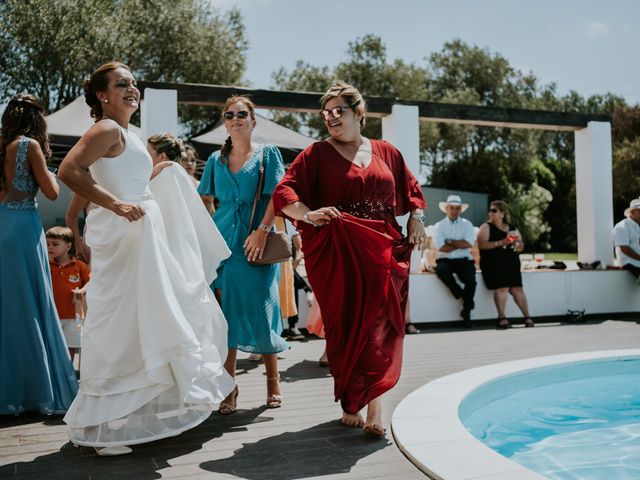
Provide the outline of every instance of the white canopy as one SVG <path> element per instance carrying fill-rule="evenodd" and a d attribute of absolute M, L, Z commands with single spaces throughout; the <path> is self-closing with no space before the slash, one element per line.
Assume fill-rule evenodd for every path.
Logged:
<path fill-rule="evenodd" d="M 259 143 L 272 144 L 282 148 L 300 150 L 304 149 L 316 141 L 315 139 L 306 136 L 286 127 L 280 125 L 256 113 L 256 126 L 252 133 L 252 141 Z M 223 123 L 210 131 L 196 137 L 192 138 L 193 141 L 206 144 L 219 145 L 223 145 L 228 135 Z"/>
<path fill-rule="evenodd" d="M 94 120 L 90 115 L 90 109 L 85 101 L 84 96 L 80 96 L 75 100 L 61 109 L 47 116 L 46 117 L 47 126 L 49 135 L 64 137 L 74 137 L 79 138 L 94 124 Z M 142 132 L 140 128 L 130 124 L 129 130 L 142 138 Z"/>

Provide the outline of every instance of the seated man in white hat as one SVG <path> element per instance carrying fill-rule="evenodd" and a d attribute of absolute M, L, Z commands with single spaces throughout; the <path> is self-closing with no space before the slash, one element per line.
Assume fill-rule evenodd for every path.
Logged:
<path fill-rule="evenodd" d="M 622 268 L 631 272 L 639 283 L 640 281 L 640 197 L 631 201 L 629 207 L 625 210 L 624 214 L 626 218 L 622 220 L 614 226 L 613 235 L 614 243 L 616 254 Z"/>
<path fill-rule="evenodd" d="M 460 314 L 467 329 L 472 327 L 470 315 L 475 305 L 473 300 L 476 288 L 476 271 L 470 250 L 475 240 L 473 225 L 467 220 L 459 216 L 470 206 L 462 202 L 459 195 L 449 195 L 446 202 L 439 202 L 439 209 L 446 213 L 446 217 L 435 224 L 434 241 L 435 246 L 439 251 L 439 256 L 437 260 L 436 275 L 445 283 L 456 299 L 462 299 L 463 308 Z M 460 287 L 453 274 L 455 274 L 464 286 Z"/>

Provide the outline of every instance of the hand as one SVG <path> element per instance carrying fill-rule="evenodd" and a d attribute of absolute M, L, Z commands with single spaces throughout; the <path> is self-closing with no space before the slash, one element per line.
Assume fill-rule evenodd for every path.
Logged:
<path fill-rule="evenodd" d="M 77 258 L 83 261 L 88 263 L 90 259 L 90 249 L 82 239 L 76 239 L 75 244 L 75 249 Z"/>
<path fill-rule="evenodd" d="M 166 160 L 168 161 L 162 161 L 153 166 L 152 174 L 151 175 L 150 180 L 156 177 L 163 169 L 171 166 L 175 164 L 175 162 Z"/>
<path fill-rule="evenodd" d="M 253 231 L 247 238 L 244 243 L 245 254 L 248 261 L 254 261 L 262 258 L 267 238 L 267 232 L 263 230 L 259 229 Z"/>
<path fill-rule="evenodd" d="M 123 217 L 132 222 L 136 221 L 142 218 L 145 213 L 143 208 L 137 204 L 133 203 L 117 201 L 113 207 L 112 210 L 115 214 Z"/>
<path fill-rule="evenodd" d="M 422 248 L 426 237 L 424 226 L 421 221 L 415 218 L 410 217 L 408 223 L 408 240 L 411 245 L 413 245 L 414 249 Z"/>
<path fill-rule="evenodd" d="M 336 208 L 332 206 L 327 207 L 323 207 L 319 209 L 307 212 L 307 218 L 308 218 L 317 225 L 320 226 L 328 224 L 332 219 L 336 218 L 341 217 L 341 212 Z"/>
<path fill-rule="evenodd" d="M 83 304 L 84 300 L 84 292 L 79 288 L 75 288 L 72 290 L 73 296 L 73 302 L 76 303 Z"/>

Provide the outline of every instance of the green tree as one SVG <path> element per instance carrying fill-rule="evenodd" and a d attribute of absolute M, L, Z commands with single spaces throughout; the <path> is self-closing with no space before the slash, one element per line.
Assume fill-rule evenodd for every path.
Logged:
<path fill-rule="evenodd" d="M 98 66 L 106 61 L 117 59 L 130 65 L 138 79 L 150 81 L 169 81 L 220 84 L 240 84 L 245 66 L 245 54 L 248 46 L 240 14 L 235 8 L 222 16 L 207 0 L 123 0 L 6 0 L 0 3 L 0 22 L 3 26 L 0 36 L 0 82 L 1 102 L 19 91 L 29 91 L 40 97 L 49 111 L 54 111 L 74 100 L 82 91 L 82 80 Z M 180 107 L 181 118 L 192 131 L 211 121 L 212 110 L 194 107 Z"/>
<path fill-rule="evenodd" d="M 349 43 L 345 59 L 334 68 L 314 66 L 299 60 L 291 71 L 281 68 L 272 74 L 274 85 L 277 89 L 317 92 L 324 92 L 334 81 L 341 80 L 354 84 L 364 95 L 419 99 L 426 99 L 426 83 L 427 73 L 425 69 L 399 59 L 388 62 L 386 49 L 380 37 L 373 35 L 367 35 Z M 276 121 L 292 128 L 303 128 L 312 136 L 319 138 L 325 134 L 324 124 L 316 114 L 290 114 L 278 112 L 273 115 Z M 381 135 L 381 123 L 379 119 L 368 118 L 362 134 L 378 139 Z"/>

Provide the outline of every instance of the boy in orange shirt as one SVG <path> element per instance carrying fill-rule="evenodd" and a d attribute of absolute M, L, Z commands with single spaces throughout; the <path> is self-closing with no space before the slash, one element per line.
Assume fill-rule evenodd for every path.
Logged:
<path fill-rule="evenodd" d="M 46 231 L 46 237 L 55 303 L 62 326 L 62 328 L 72 361 L 75 354 L 81 346 L 81 322 L 84 316 L 84 296 L 90 277 L 90 270 L 87 264 L 69 255 L 74 241 L 73 233 L 70 228 L 57 226 Z"/>

